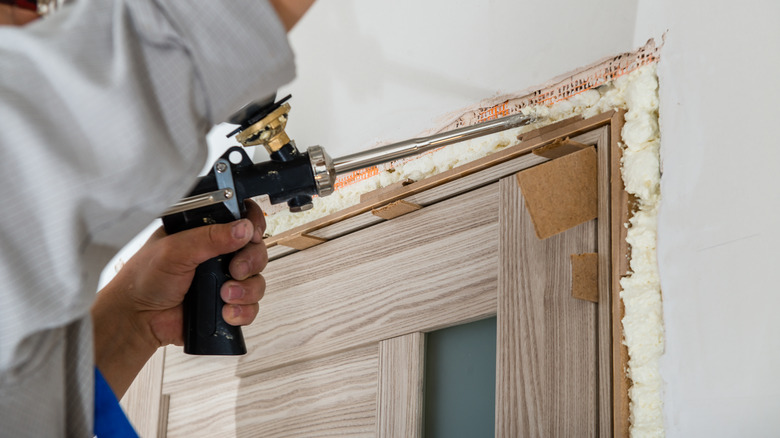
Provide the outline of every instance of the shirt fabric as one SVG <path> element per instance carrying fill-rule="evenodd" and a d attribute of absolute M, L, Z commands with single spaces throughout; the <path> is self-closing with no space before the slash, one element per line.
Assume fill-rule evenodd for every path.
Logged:
<path fill-rule="evenodd" d="M 106 380 L 105 380 L 97 367 L 95 367 L 95 373 L 94 426 L 93 430 L 96 438 L 139 438 L 122 409 L 115 395 Z"/>
<path fill-rule="evenodd" d="M 21 28 L 0 25 L 0 184 L 3 189 L 0 246 L 0 436 L 29 437 L 92 436 L 94 389 L 92 330 L 89 314 L 100 272 L 111 256 L 166 208 L 186 193 L 207 157 L 205 135 L 208 129 L 248 102 L 269 96 L 294 77 L 293 57 L 284 29 L 271 6 L 263 0 L 174 0 L 79 0 L 46 18 Z"/>

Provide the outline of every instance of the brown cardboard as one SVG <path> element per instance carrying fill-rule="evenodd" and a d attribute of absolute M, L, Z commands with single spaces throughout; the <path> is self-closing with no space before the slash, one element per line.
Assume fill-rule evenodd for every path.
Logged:
<path fill-rule="evenodd" d="M 538 239 L 544 239 L 596 218 L 598 214 L 598 194 L 597 155 L 594 146 L 579 151 L 520 172 L 516 176 L 537 234 Z"/>
<path fill-rule="evenodd" d="M 571 140 L 568 137 L 564 139 L 559 139 L 550 144 L 533 150 L 533 154 L 550 159 L 556 159 L 583 149 L 587 148 L 588 145 Z"/>
<path fill-rule="evenodd" d="M 572 269 L 572 297 L 593 302 L 598 304 L 599 298 L 598 275 L 598 254 L 594 253 L 587 253 L 585 254 L 573 254 L 570 256 Z"/>
<path fill-rule="evenodd" d="M 576 116 L 547 125 L 534 130 L 519 134 L 516 138 L 520 141 L 527 142 L 540 140 L 545 141 L 549 140 L 557 135 L 556 132 L 559 128 L 566 127 L 574 122 L 583 120 L 582 115 L 576 115 Z"/>
<path fill-rule="evenodd" d="M 403 180 L 375 190 L 360 195 L 360 203 L 371 202 L 375 202 L 380 200 L 387 194 L 394 191 L 402 188 L 406 186 L 415 182 L 413 179 L 408 178 Z"/>
<path fill-rule="evenodd" d="M 280 245 L 286 246 L 298 250 L 302 250 L 318 245 L 327 241 L 327 239 L 317 237 L 302 233 L 300 233 L 285 238 L 276 242 Z"/>
<path fill-rule="evenodd" d="M 403 200 L 399 200 L 379 208 L 371 210 L 374 215 L 388 220 L 420 209 L 422 208 L 422 206 Z"/>

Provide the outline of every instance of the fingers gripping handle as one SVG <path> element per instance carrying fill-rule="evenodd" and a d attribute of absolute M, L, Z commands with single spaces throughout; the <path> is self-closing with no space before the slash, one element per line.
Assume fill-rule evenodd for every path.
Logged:
<path fill-rule="evenodd" d="M 203 355 L 241 355 L 247 352 L 241 328 L 227 323 L 222 316 L 223 302 L 220 295 L 221 286 L 229 279 L 229 264 L 235 253 L 216 257 L 208 260 L 197 267 L 192 283 L 184 299 L 183 306 L 183 322 L 184 352 L 188 354 Z M 224 202 L 200 207 L 169 215 L 163 217 L 163 224 L 169 234 L 211 224 L 228 223 L 246 215 L 242 203 L 238 203 L 233 176 L 233 166 L 228 159 L 228 153 L 216 162 L 210 174 L 205 178 L 212 182 L 216 189 L 231 193 Z M 251 161 L 243 152 L 243 159 L 251 165 Z"/>
<path fill-rule="evenodd" d="M 194 279 L 184 300 L 184 352 L 188 354 L 203 355 L 242 355 L 246 353 L 246 347 L 241 328 L 227 323 L 222 316 L 222 310 L 224 303 L 220 295 L 220 290 L 225 281 L 230 279 L 228 268 L 234 254 L 228 254 L 208 260 L 197 267 Z"/>

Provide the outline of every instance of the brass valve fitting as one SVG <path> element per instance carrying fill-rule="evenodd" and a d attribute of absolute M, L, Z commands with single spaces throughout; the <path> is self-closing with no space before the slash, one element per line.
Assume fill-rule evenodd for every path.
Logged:
<path fill-rule="evenodd" d="M 279 150 L 286 144 L 290 142 L 290 138 L 286 134 L 285 129 L 288 118 L 288 114 L 291 108 L 288 103 L 285 103 L 278 108 L 270 113 L 262 119 L 245 129 L 236 136 L 236 140 L 245 146 L 263 145 L 270 154 Z"/>

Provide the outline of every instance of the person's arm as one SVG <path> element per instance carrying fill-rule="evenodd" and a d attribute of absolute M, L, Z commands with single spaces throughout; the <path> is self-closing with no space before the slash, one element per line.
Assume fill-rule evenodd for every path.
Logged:
<path fill-rule="evenodd" d="M 189 287 L 198 264 L 215 256 L 235 251 L 244 247 L 232 261 L 230 266 L 231 276 L 237 280 L 227 282 L 221 289 L 222 298 L 228 303 L 222 310 L 226 322 L 236 325 L 248 325 L 256 317 L 265 286 L 263 277 L 256 274 L 262 270 L 267 262 L 267 253 L 262 238 L 265 227 L 264 216 L 256 204 L 250 202 L 248 219 L 230 224 L 206 226 L 168 236 L 161 230 L 157 231 L 137 254 L 127 262 L 114 279 L 99 293 L 91 310 L 94 328 L 95 363 L 117 397 L 121 398 L 138 373 L 158 347 L 170 344 L 183 345 L 183 327 L 182 300 Z M 269 0 L 286 30 L 291 30 L 315 0 Z M 238 231 L 250 224 L 254 231 L 239 237 L 232 236 L 232 231 Z"/>
<path fill-rule="evenodd" d="M 228 323 L 235 325 L 246 325 L 252 322 L 258 313 L 258 301 L 262 298 L 265 288 L 265 280 L 258 274 L 267 264 L 267 252 L 262 239 L 265 228 L 263 213 L 255 203 L 248 202 L 248 218 L 228 224 L 205 226 L 167 236 L 161 228 L 148 241 L 122 268 L 115 278 L 99 292 L 91 311 L 94 329 L 95 363 L 117 397 L 121 398 L 138 373 L 158 347 L 170 344 L 183 345 L 183 315 L 181 303 L 191 283 L 196 267 L 201 263 L 215 256 L 240 250 L 230 264 L 230 274 L 235 279 L 225 283 L 221 290 L 221 297 L 227 302 L 223 309 L 223 316 Z"/>
<path fill-rule="evenodd" d="M 19 8 L 13 5 L 0 3 L 0 25 L 14 25 L 12 26 L 24 25 L 37 19 L 39 15 L 35 12 L 30 10 Z"/>
<path fill-rule="evenodd" d="M 90 421 L 93 400 L 65 388 L 66 384 L 84 389 L 90 360 L 76 361 L 72 355 L 51 355 L 52 348 L 33 349 L 38 340 L 53 333 L 67 337 L 64 348 L 81 350 L 93 337 L 68 328 L 87 319 L 101 269 L 111 251 L 119 249 L 157 215 L 191 188 L 195 176 L 203 167 L 207 152 L 205 137 L 208 130 L 249 101 L 273 94 L 294 77 L 295 69 L 284 26 L 269 2 L 255 0 L 220 2 L 204 0 L 189 2 L 143 0 L 121 1 L 79 0 L 70 3 L 45 19 L 20 27 L 0 26 L 0 114 L 4 115 L 0 138 L 2 161 L 14 162 L 22 150 L 35 166 L 13 166 L 2 174 L 2 183 L 35 193 L 9 205 L 4 220 L 4 254 L 0 276 L 4 284 L 0 328 L 0 373 L 17 379 L 3 379 L 0 388 L 18 396 L 3 397 L 17 409 L 0 409 L 0 421 L 18 420 L 15 431 L 44 430 L 38 436 L 85 435 L 78 428 Z M 128 301 L 116 282 L 98 296 L 94 310 L 97 363 L 120 397 L 155 347 L 143 324 L 138 324 L 138 311 L 126 312 Z M 44 390 L 30 396 L 25 383 L 34 378 L 42 361 L 48 361 L 47 369 L 64 374 Z M 67 414 L 42 424 L 34 415 L 15 419 L 14 412 L 63 412 L 63 402 L 68 404 Z M 56 218 L 41 212 L 42 205 L 56 212 Z M 134 285 L 132 276 L 122 274 L 125 284 Z"/>
<path fill-rule="evenodd" d="M 316 0 L 270 0 L 271 5 L 272 5 L 284 26 L 287 31 L 289 32 Z"/>

